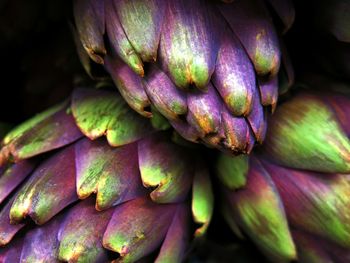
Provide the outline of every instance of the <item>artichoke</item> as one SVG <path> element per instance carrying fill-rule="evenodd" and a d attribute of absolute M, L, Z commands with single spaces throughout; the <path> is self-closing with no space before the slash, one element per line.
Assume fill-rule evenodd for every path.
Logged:
<path fill-rule="evenodd" d="M 209 232 L 222 232 L 221 215 L 239 239 L 248 237 L 269 260 L 278 263 L 296 261 L 303 263 L 336 262 L 350 262 L 350 96 L 348 86 L 341 81 L 349 78 L 347 57 L 350 42 L 348 14 L 349 4 L 343 0 L 311 1 L 297 7 L 301 15 L 289 47 L 295 44 L 310 45 L 298 39 L 305 37 L 315 47 L 296 54 L 298 79 L 319 89 L 298 89 L 287 94 L 276 110 L 279 95 L 286 93 L 294 80 L 294 74 L 282 37 L 294 22 L 294 8 L 291 0 L 73 0 L 73 34 L 80 60 L 86 72 L 95 80 L 101 81 L 94 87 L 76 88 L 67 100 L 54 106 L 12 129 L 7 123 L 0 124 L 0 262 L 178 262 L 202 260 L 205 256 L 215 262 L 244 262 L 257 260 L 261 252 L 255 254 L 241 244 L 214 243 L 211 239 L 204 239 L 212 219 L 214 208 L 214 195 L 209 171 L 213 170 L 219 178 L 215 189 L 218 193 L 221 213 Z M 26 86 L 35 92 L 44 91 L 45 97 L 59 100 L 73 85 L 73 76 L 79 72 L 67 57 L 69 46 L 60 44 L 61 34 L 57 34 L 54 45 L 42 44 L 41 38 L 34 42 L 42 45 L 17 56 L 25 58 Z M 57 43 L 60 47 L 51 58 L 62 72 L 53 72 L 44 65 Z M 6 41 L 4 47 L 21 44 L 29 35 L 25 29 L 25 36 L 16 33 L 13 41 Z M 322 17 L 309 23 L 302 19 L 316 6 L 313 17 Z M 320 69 L 340 78 L 336 81 L 319 73 Z M 189 142 L 201 143 L 221 151 L 212 151 Z M 13 5 L 0 5 L 1 10 L 17 10 Z M 329 46 L 337 49 L 321 55 Z M 320 36 L 326 36 L 326 40 L 317 45 Z M 264 143 L 252 153 L 253 146 Z M 47 24 L 51 36 L 55 30 Z M 46 71 L 47 79 L 40 77 Z M 312 60 L 305 59 L 310 53 Z M 118 90 L 113 90 L 112 81 Z"/>
<path fill-rule="evenodd" d="M 119 262 L 173 262 L 182 262 L 189 248 L 189 242 L 193 237 L 194 223 L 198 226 L 194 233 L 197 238 L 204 234 L 209 224 L 213 208 L 213 198 L 208 172 L 202 159 L 196 149 L 183 147 L 171 141 L 169 132 L 156 131 L 148 120 L 131 111 L 118 94 L 113 91 L 78 88 L 73 93 L 70 99 L 39 114 L 13 129 L 3 138 L 0 153 L 0 244 L 5 247 L 0 248 L 0 262 L 104 262 L 112 260 Z"/>
<path fill-rule="evenodd" d="M 350 148 L 350 128 L 349 124 L 350 102 L 349 94 L 325 91 L 313 92 L 309 90 L 299 92 L 295 97 L 279 106 L 274 116 L 269 121 L 269 131 L 263 148 L 250 156 L 241 156 L 233 157 L 221 154 L 215 167 L 223 189 L 223 214 L 233 231 L 239 236 L 248 235 L 252 240 L 272 262 L 289 262 L 293 260 L 308 263 L 331 262 L 350 262 L 350 256 Z"/>
<path fill-rule="evenodd" d="M 267 6 L 272 6 L 283 23 L 285 32 L 291 25 L 294 18 L 294 9 L 290 0 L 265 1 L 261 0 L 216 1 L 202 0 L 179 1 L 149 0 L 128 1 L 124 0 L 74 0 L 74 13 L 79 53 L 85 69 L 92 71 L 86 53 L 93 61 L 104 65 L 123 97 L 134 110 L 146 117 L 152 117 L 155 109 L 168 119 L 177 132 L 185 138 L 193 142 L 201 142 L 215 148 L 233 153 L 249 153 L 256 143 L 262 143 L 265 137 L 267 108 L 275 109 L 278 96 L 278 74 L 282 60 L 289 81 L 293 78 L 286 54 L 281 57 L 280 41 Z"/>

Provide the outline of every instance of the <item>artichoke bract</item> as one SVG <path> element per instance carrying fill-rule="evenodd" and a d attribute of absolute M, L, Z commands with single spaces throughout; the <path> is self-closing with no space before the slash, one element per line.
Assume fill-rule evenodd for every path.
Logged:
<path fill-rule="evenodd" d="M 295 97 L 279 106 L 275 114 L 269 121 L 269 131 L 263 149 L 250 156 L 243 156 L 233 157 L 221 154 L 217 163 L 217 172 L 223 188 L 223 214 L 233 231 L 240 236 L 247 234 L 252 240 L 272 262 L 289 262 L 294 259 L 304 263 L 333 262 L 348 262 L 350 258 L 350 153 L 350 128 L 349 124 L 350 100 L 348 95 L 336 92 L 320 92 L 316 95 L 310 91 L 300 91 Z"/>
<path fill-rule="evenodd" d="M 119 262 L 135 262 L 141 260 L 160 262 L 182 262 L 188 250 L 191 239 L 204 235 L 211 219 L 213 208 L 213 199 L 209 174 L 203 161 L 193 149 L 188 149 L 171 141 L 169 133 L 155 130 L 147 119 L 143 118 L 131 110 L 116 91 L 77 88 L 73 93 L 70 99 L 37 115 L 12 130 L 3 138 L 0 153 L 0 246 L 0 262 L 105 262 L 110 259 Z M 194 229 L 196 223 L 198 228 Z"/>
<path fill-rule="evenodd" d="M 278 97 L 278 75 L 281 64 L 288 78 L 292 78 L 289 62 L 286 56 L 281 54 L 280 41 L 267 6 L 272 7 L 284 26 L 283 32 L 291 26 L 294 18 L 294 9 L 290 0 L 265 1 L 261 0 L 216 1 L 198 0 L 182 0 L 178 1 L 162 0 L 139 0 L 135 1 L 119 0 L 74 0 L 74 10 L 78 48 L 85 69 L 90 69 L 89 60 L 84 57 L 83 50 L 96 62 L 104 65 L 122 95 L 131 108 L 146 117 L 152 117 L 153 113 L 151 106 L 168 119 L 177 132 L 191 142 L 201 142 L 215 148 L 233 153 L 249 153 L 256 143 L 261 143 L 265 138 L 267 109 L 275 110 Z"/>

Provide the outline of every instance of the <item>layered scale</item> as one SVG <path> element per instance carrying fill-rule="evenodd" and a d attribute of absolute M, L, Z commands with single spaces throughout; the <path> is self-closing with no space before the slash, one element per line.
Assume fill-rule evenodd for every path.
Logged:
<path fill-rule="evenodd" d="M 272 262 L 289 262 L 293 260 L 308 263 L 330 262 L 339 263 L 350 261 L 350 153 L 349 127 L 350 100 L 348 93 L 326 92 L 320 92 L 316 95 L 311 91 L 301 91 L 294 97 L 280 106 L 269 122 L 270 128 L 263 149 L 249 157 L 245 156 L 233 157 L 225 155 L 220 156 L 217 163 L 217 173 L 222 185 L 222 208 L 223 214 L 232 229 L 238 236 L 243 237 L 245 233 Z"/>
<path fill-rule="evenodd" d="M 188 149 L 171 141 L 169 133 L 155 130 L 148 121 L 130 110 L 116 92 L 101 90 L 79 88 L 73 92 L 71 99 L 36 116 L 10 131 L 3 139 L 0 154 L 0 246 L 0 261 L 9 263 L 20 262 L 104 262 L 112 260 L 116 262 L 183 262 L 192 238 L 201 236 L 205 233 L 211 219 L 213 207 L 213 197 L 209 175 L 203 160 L 195 149 Z"/>
<path fill-rule="evenodd" d="M 294 9 L 290 0 L 267 1 L 257 0 L 218 1 L 196 0 L 185 1 L 149 0 L 128 1 L 124 0 L 74 0 L 74 8 L 78 50 L 84 66 L 93 76 L 88 57 L 105 67 L 125 100 L 135 111 L 146 117 L 152 117 L 157 111 L 167 118 L 178 133 L 192 142 L 201 142 L 212 147 L 233 153 L 249 153 L 256 143 L 261 143 L 265 138 L 267 109 L 275 110 L 278 97 L 278 75 L 281 64 L 284 83 L 288 86 L 293 80 L 293 74 L 287 55 L 281 54 L 280 41 L 267 6 L 271 6 L 284 26 L 283 32 L 290 27 L 294 19 Z"/>

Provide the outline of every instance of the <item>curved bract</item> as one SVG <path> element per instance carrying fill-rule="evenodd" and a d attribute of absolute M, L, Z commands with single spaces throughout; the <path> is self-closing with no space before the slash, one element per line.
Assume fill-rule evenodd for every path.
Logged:
<path fill-rule="evenodd" d="M 149 121 L 131 110 L 115 91 L 80 88 L 74 91 L 70 100 L 39 114 L 11 131 L 2 139 L 0 174 L 0 246 L 0 262 L 105 262 L 112 259 L 118 262 L 134 262 L 146 259 L 158 262 L 183 262 L 192 238 L 204 235 L 211 219 L 213 207 L 213 196 L 211 192 L 211 183 L 205 164 L 196 149 L 188 149 L 173 142 L 169 133 L 156 130 Z M 193 229 L 194 222 L 198 224 L 198 229 Z"/>
<path fill-rule="evenodd" d="M 335 92 L 320 92 L 316 95 L 310 91 L 301 91 L 290 100 L 280 105 L 275 114 L 269 121 L 270 128 L 262 150 L 252 155 L 245 160 L 240 157 L 221 156 L 217 163 L 217 169 L 224 193 L 223 204 L 223 214 L 233 230 L 241 235 L 240 231 L 245 232 L 267 256 L 274 262 L 287 262 L 294 260 L 307 263 L 326 262 L 347 262 L 350 255 L 350 141 L 349 124 L 350 98 L 347 94 Z"/>
<path fill-rule="evenodd" d="M 204 0 L 138 0 L 134 1 L 118 0 L 76 0 L 74 3 L 76 12 L 75 17 L 76 25 L 81 44 L 93 61 L 104 65 L 126 102 L 141 115 L 152 118 L 154 113 L 150 105 L 170 121 L 175 130 L 186 139 L 195 142 L 200 142 L 212 147 L 235 154 L 250 152 L 255 144 L 260 144 L 264 139 L 267 125 L 266 120 L 268 109 L 274 111 L 278 97 L 278 75 L 281 64 L 287 74 L 288 86 L 293 78 L 288 60 L 281 50 L 279 38 L 274 26 L 268 6 L 272 7 L 282 20 L 285 32 L 294 21 L 294 9 L 290 0 L 265 1 L 261 0 L 216 1 Z M 85 57 L 82 61 L 86 69 L 88 61 Z"/>

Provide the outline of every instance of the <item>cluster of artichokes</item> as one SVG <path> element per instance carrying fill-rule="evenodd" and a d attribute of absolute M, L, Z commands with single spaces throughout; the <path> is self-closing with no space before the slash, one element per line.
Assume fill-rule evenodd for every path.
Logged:
<path fill-rule="evenodd" d="M 305 4 L 290 0 L 72 0 L 68 5 L 73 14 L 65 13 L 64 20 L 69 22 L 77 53 L 85 73 L 70 66 L 69 80 L 74 89 L 63 101 L 12 128 L 8 123 L 0 123 L 0 262 L 175 262 L 257 262 L 350 263 L 350 82 L 348 53 L 350 38 L 350 3 L 344 0 L 311 1 Z M 300 36 L 312 43 L 321 35 L 328 40 L 313 50 L 308 43 L 298 55 Z M 230 253 L 224 249 L 232 244 L 237 247 L 254 246 L 253 253 Z M 320 21 L 305 19 L 305 13 L 314 7 Z M 333 52 L 326 49 L 335 45 L 344 47 Z M 213 253 L 213 249 L 204 249 L 209 244 L 220 252 Z M 226 238 L 215 235 L 225 232 Z M 314 30 L 308 35 L 305 30 Z"/>

